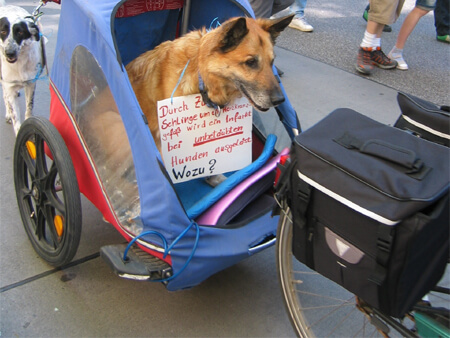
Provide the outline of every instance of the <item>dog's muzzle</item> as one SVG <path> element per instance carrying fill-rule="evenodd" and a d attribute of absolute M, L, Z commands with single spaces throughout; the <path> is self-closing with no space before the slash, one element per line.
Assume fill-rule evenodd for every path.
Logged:
<path fill-rule="evenodd" d="M 10 56 L 6 55 L 6 59 L 10 64 L 11 62 L 11 64 L 16 62 L 18 58 L 16 57 L 18 56 L 12 55 Z"/>
<path fill-rule="evenodd" d="M 5 57 L 7 61 L 7 62 L 11 63 L 15 63 L 18 59 L 18 53 L 14 50 L 5 49 L 4 52 Z"/>
<path fill-rule="evenodd" d="M 271 102 L 273 106 L 277 106 L 285 101 L 285 97 L 283 93 L 280 88 L 280 90 L 277 90 L 271 93 L 270 98 Z"/>

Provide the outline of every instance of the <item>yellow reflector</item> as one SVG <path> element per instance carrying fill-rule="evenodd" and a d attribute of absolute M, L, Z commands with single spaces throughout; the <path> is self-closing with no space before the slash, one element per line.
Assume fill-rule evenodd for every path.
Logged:
<path fill-rule="evenodd" d="M 57 233 L 59 237 L 61 237 L 63 233 L 64 221 L 63 217 L 59 215 L 56 215 L 54 218 L 54 225 Z"/>
<path fill-rule="evenodd" d="M 32 159 L 36 159 L 36 148 L 35 144 L 31 141 L 27 141 L 26 143 L 26 147 L 30 156 Z"/>

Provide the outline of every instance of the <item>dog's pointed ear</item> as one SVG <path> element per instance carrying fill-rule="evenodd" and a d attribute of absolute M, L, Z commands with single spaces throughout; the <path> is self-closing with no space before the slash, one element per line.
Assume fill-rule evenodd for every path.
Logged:
<path fill-rule="evenodd" d="M 280 34 L 291 22 L 295 15 L 296 14 L 291 14 L 291 15 L 277 19 L 258 19 L 259 22 L 262 28 L 270 33 L 273 42 L 275 43 L 276 38 L 277 38 Z"/>
<path fill-rule="evenodd" d="M 241 17 L 231 21 L 224 24 L 220 27 L 222 29 L 223 33 L 222 37 L 218 46 L 221 52 L 225 53 L 230 51 L 236 48 L 241 42 L 244 37 L 248 34 L 248 30 L 245 18 Z"/>

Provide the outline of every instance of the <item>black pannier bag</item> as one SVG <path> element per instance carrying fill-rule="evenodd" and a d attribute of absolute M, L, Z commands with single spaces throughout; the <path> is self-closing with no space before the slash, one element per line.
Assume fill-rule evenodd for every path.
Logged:
<path fill-rule="evenodd" d="M 414 96 L 400 92 L 399 91 L 397 98 L 398 103 L 402 113 L 394 126 L 398 128 L 403 129 L 417 136 L 449 147 L 450 145 L 450 106 L 438 106 L 432 103 Z"/>
<path fill-rule="evenodd" d="M 294 225 L 293 252 L 297 259 L 342 286 L 385 314 L 400 318 L 407 312 L 431 289 L 438 283 L 444 273 L 449 255 L 449 148 L 423 140 L 401 130 L 377 122 L 349 109 L 338 109 L 311 128 L 296 137 L 292 147 L 290 162 L 276 188 L 287 186 L 285 198 L 292 212 Z M 278 196 L 283 196 L 283 192 L 278 191 Z"/>

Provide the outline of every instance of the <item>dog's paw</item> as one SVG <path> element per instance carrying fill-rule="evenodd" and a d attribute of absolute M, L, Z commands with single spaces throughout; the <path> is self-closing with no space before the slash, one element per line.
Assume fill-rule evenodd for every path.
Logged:
<path fill-rule="evenodd" d="M 210 186 L 215 187 L 227 179 L 227 177 L 221 174 L 217 175 L 215 175 L 207 177 L 205 180 Z"/>
<path fill-rule="evenodd" d="M 16 121 L 16 123 L 14 123 L 14 130 L 16 137 L 20 129 L 21 125 L 20 123 Z"/>

